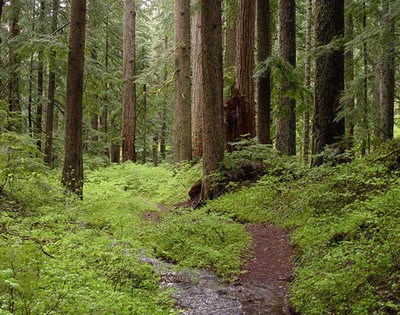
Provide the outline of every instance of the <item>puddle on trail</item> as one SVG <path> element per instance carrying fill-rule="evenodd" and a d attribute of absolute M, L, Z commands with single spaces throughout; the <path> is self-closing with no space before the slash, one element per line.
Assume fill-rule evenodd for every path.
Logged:
<path fill-rule="evenodd" d="M 177 301 L 177 307 L 183 310 L 183 314 L 188 315 L 280 315 L 291 314 L 288 305 L 287 300 L 276 292 L 273 288 L 263 286 L 244 284 L 246 285 L 227 285 L 222 283 L 218 277 L 206 271 L 187 269 L 189 270 L 174 271 L 174 265 L 162 262 L 156 259 L 144 258 L 142 260 L 153 265 L 162 278 L 161 286 L 176 289 L 173 296 Z"/>

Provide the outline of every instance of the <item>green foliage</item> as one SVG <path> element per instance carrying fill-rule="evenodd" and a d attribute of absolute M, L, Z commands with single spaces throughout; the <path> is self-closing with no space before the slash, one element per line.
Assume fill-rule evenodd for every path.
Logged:
<path fill-rule="evenodd" d="M 171 205 L 183 200 L 191 185 L 200 175 L 200 165 L 183 164 L 177 170 L 167 164 L 156 168 L 146 165 L 126 164 L 86 171 L 85 194 L 84 200 L 78 200 L 62 195 L 58 179 L 42 165 L 44 172 L 36 176 L 29 167 L 19 168 L 12 185 L 19 187 L 18 193 L 7 184 L 5 192 L 24 201 L 23 205 L 0 194 L 0 205 L 3 210 L 0 216 L 0 314 L 176 314 L 169 291 L 159 287 L 159 276 L 150 264 L 146 263 L 146 258 L 157 257 L 172 260 L 181 266 L 212 268 L 227 279 L 231 279 L 240 272 L 241 263 L 249 243 L 249 237 L 242 226 L 223 216 L 199 211 L 194 212 L 186 211 L 158 214 L 157 203 L 165 201 Z M 54 190 L 38 189 L 33 193 L 29 178 L 35 178 L 35 182 Z M 153 214 L 163 220 L 150 220 Z M 1 163 L 6 163 L 5 155 L 0 157 Z"/>
<path fill-rule="evenodd" d="M 273 56 L 257 64 L 254 74 L 254 78 L 262 78 L 265 74 L 267 69 L 271 69 L 271 72 L 274 78 L 276 78 L 278 82 L 283 78 L 289 82 L 290 82 L 290 90 L 288 91 L 286 96 L 295 99 L 300 100 L 312 96 L 311 91 L 307 90 L 304 86 L 303 79 L 303 74 L 298 68 L 294 68 L 291 64 L 281 58 L 277 56 Z"/>
<path fill-rule="evenodd" d="M 151 229 L 150 233 L 151 243 L 154 248 L 156 255 L 168 261 L 177 262 L 182 266 L 188 267 L 209 268 L 213 269 L 227 280 L 232 280 L 232 277 L 237 276 L 240 272 L 245 256 L 244 250 L 248 245 L 250 241 L 250 237 L 241 225 L 223 216 L 215 214 L 208 214 L 204 211 L 175 211 L 165 215 L 162 221 Z"/>
<path fill-rule="evenodd" d="M 279 172 L 268 172 L 261 180 L 249 187 L 243 187 L 208 203 L 205 210 L 209 212 L 218 212 L 242 222 L 273 222 L 280 226 L 291 230 L 292 241 L 296 249 L 296 268 L 291 290 L 292 295 L 291 302 L 294 308 L 301 314 L 394 314 L 400 311 L 399 279 L 400 193 L 398 176 L 399 170 L 399 143 L 395 141 L 387 144 L 365 159 L 356 159 L 351 163 L 334 167 L 327 165 L 309 170 L 299 168 L 294 164 L 282 164 Z"/>
<path fill-rule="evenodd" d="M 43 163 L 43 155 L 38 149 L 36 142 L 31 136 L 12 132 L 8 132 L 0 134 L 0 186 L 13 196 L 13 198 L 22 203 L 30 203 L 32 207 L 41 205 L 48 202 L 52 199 L 56 199 L 60 197 L 60 190 L 55 181 L 55 177 Z M 32 195 L 37 198 L 32 199 Z"/>

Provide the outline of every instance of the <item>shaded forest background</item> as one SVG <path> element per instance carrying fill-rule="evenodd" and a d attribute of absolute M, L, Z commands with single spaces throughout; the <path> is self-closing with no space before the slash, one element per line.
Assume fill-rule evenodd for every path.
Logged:
<path fill-rule="evenodd" d="M 225 107 L 225 137 L 227 143 L 239 140 L 241 136 L 257 137 L 261 143 L 273 143 L 283 154 L 299 154 L 306 164 L 312 156 L 316 165 L 322 162 L 320 154 L 330 145 L 326 155 L 340 153 L 351 148 L 351 155 L 365 155 L 381 142 L 392 138 L 397 115 L 398 91 L 396 64 L 398 35 L 396 31 L 400 4 L 392 1 L 346 1 L 345 5 L 340 1 L 301 2 L 287 1 L 227 1 L 223 1 L 221 40 L 223 52 L 223 103 Z M 87 164 L 103 165 L 128 160 L 158 163 L 163 160 L 178 162 L 202 156 L 203 128 L 201 117 L 201 85 L 201 5 L 200 1 L 133 1 L 135 25 L 123 23 L 124 3 L 117 1 L 102 3 L 91 1 L 87 2 L 83 105 L 83 152 Z M 19 136 L 28 135 L 35 139 L 46 163 L 52 167 L 61 167 L 63 159 L 68 59 L 68 38 L 70 3 L 61 0 L 43 1 L 1 1 L 1 8 L 1 124 L 3 143 L 6 132 L 16 131 Z M 131 73 L 132 87 L 126 88 L 123 73 L 123 34 L 130 26 L 135 65 Z M 133 91 L 130 131 L 124 131 L 123 97 L 129 89 Z M 129 139 L 132 153 L 128 157 L 122 139 Z M 330 64 L 324 64 L 324 58 L 335 55 Z M 339 71 L 339 78 L 327 70 Z M 325 84 L 331 91 L 323 91 Z M 327 130 L 334 130 L 332 135 L 327 134 Z"/>
<path fill-rule="evenodd" d="M 398 56 L 400 2 L 387 0 L 318 1 L 270 0 L 193 0 L 111 1 L 59 0 L 0 1 L 0 311 L 13 314 L 113 314 L 174 314 L 180 312 L 170 293 L 160 289 L 160 276 L 145 260 L 149 258 L 172 262 L 183 268 L 209 268 L 228 282 L 236 280 L 249 256 L 251 238 L 244 225 L 253 223 L 270 224 L 289 230 L 295 253 L 295 273 L 291 282 L 290 305 L 302 314 L 396 314 L 400 312 L 400 192 L 399 187 L 400 145 L 397 139 L 399 112 Z M 176 204 L 187 205 L 187 192 L 193 187 L 206 202 L 196 209 L 176 208 Z M 169 211 L 159 212 L 161 203 Z"/>

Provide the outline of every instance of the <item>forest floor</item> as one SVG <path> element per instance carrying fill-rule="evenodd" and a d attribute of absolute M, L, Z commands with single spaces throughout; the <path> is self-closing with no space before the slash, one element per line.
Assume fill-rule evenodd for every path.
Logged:
<path fill-rule="evenodd" d="M 207 271 L 191 271 L 185 270 L 180 272 L 172 271 L 173 267 L 158 261 L 152 263 L 163 267 L 159 268 L 163 285 L 177 290 L 173 297 L 177 300 L 177 307 L 183 309 L 186 315 L 266 315 L 283 315 L 292 314 L 289 304 L 289 286 L 292 276 L 294 267 L 293 254 L 293 249 L 287 232 L 270 224 L 258 223 L 256 224 L 247 224 L 246 229 L 252 236 L 252 242 L 251 255 L 245 264 L 243 272 L 232 286 L 222 282 L 218 277 Z M 144 214 L 148 219 L 156 221 L 160 220 L 160 211 Z M 165 206 L 158 204 L 157 206 L 161 212 L 169 211 Z"/>
<path fill-rule="evenodd" d="M 282 310 L 282 314 L 290 314 L 288 299 L 289 297 L 289 286 L 292 276 L 294 268 L 293 253 L 293 248 L 290 242 L 289 236 L 287 232 L 272 225 L 259 223 L 261 224 L 249 224 L 246 228 L 252 235 L 252 257 L 246 262 L 245 271 L 239 278 L 242 284 L 246 284 L 262 286 L 270 288 L 277 296 Z"/>

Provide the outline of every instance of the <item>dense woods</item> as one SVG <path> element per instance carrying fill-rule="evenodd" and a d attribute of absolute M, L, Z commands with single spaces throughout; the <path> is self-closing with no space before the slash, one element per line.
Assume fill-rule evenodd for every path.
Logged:
<path fill-rule="evenodd" d="M 88 3 L 87 14 L 78 16 L 79 21 L 74 23 L 74 3 L 42 0 L 25 2 L 2 2 L 2 48 L 3 52 L 2 67 L 3 132 L 8 131 L 32 135 L 47 164 L 56 167 L 63 164 L 65 186 L 80 192 L 66 176 L 72 176 L 77 183 L 82 181 L 79 149 L 83 149 L 83 156 L 94 157 L 103 163 L 130 161 L 171 160 L 176 163 L 202 156 L 203 141 L 207 141 L 205 125 L 210 124 L 212 130 L 220 128 L 220 118 L 209 121 L 201 114 L 205 106 L 225 107 L 225 147 L 219 136 L 218 146 L 232 150 L 232 143 L 246 137 L 257 138 L 260 143 L 271 143 L 283 154 L 301 156 L 306 163 L 312 155 L 312 166 L 325 162 L 327 150 L 339 155 L 350 149 L 355 156 L 364 154 L 383 141 L 394 138 L 397 94 L 396 75 L 396 31 L 399 6 L 397 2 L 323 1 L 300 3 L 293 1 L 224 1 L 221 6 L 223 52 L 214 52 L 223 57 L 224 76 L 220 78 L 214 72 L 211 79 L 224 86 L 223 102 L 202 101 L 204 81 L 201 76 L 203 65 L 210 60 L 202 56 L 202 47 L 208 44 L 201 41 L 201 15 L 202 1 L 128 1 L 106 4 Z M 76 48 L 67 43 L 68 34 L 73 45 L 84 39 L 74 40 L 76 23 L 89 35 L 83 57 L 73 57 Z M 80 58 L 85 58 L 85 69 L 81 84 L 78 77 Z M 80 84 L 84 85 L 82 93 L 83 111 L 82 128 L 79 115 Z M 221 63 L 220 59 L 214 57 L 213 63 Z M 79 140 L 82 129 L 82 145 Z"/>
<path fill-rule="evenodd" d="M 45 210 L 46 198 L 63 208 L 56 202 L 81 205 L 101 209 L 98 195 L 114 192 L 122 195 L 121 200 L 110 195 L 108 207 L 113 207 L 112 202 L 125 204 L 124 194 L 136 189 L 152 200 L 158 201 L 151 189 L 168 196 L 167 202 L 185 204 L 186 193 L 190 190 L 191 206 L 205 208 L 199 218 L 221 208 L 220 215 L 239 222 L 272 222 L 285 228 L 296 229 L 294 240 L 301 249 L 298 270 L 292 292 L 294 308 L 301 313 L 372 313 L 393 314 L 400 311 L 398 274 L 392 276 L 389 289 L 371 275 L 371 290 L 360 285 L 360 291 L 370 296 L 371 305 L 351 310 L 351 300 L 336 299 L 337 309 L 308 281 L 307 272 L 318 278 L 316 268 L 326 268 L 317 262 L 318 252 L 300 239 L 310 237 L 310 244 L 324 241 L 311 238 L 312 220 L 322 225 L 323 218 L 345 221 L 337 233 L 326 240 L 327 247 L 353 241 L 355 233 L 363 233 L 360 242 L 370 249 L 375 241 L 389 242 L 389 237 L 379 234 L 391 224 L 380 220 L 378 208 L 387 194 L 398 197 L 395 187 L 400 149 L 394 140 L 400 133 L 399 35 L 400 1 L 384 0 L 114 0 L 105 1 L 77 0 L 0 0 L 0 191 L 0 196 L 23 207 Z M 18 306 L 14 294 L 20 287 L 6 282 L 10 268 L 0 257 L 0 314 L 56 314 L 64 293 L 58 292 L 50 304 L 34 311 Z M 290 219 L 284 224 L 278 215 L 244 214 L 229 198 L 241 204 L 241 188 L 262 178 L 243 199 L 254 200 L 254 208 L 272 205 Z M 133 233 L 160 257 L 175 262 L 182 258 L 164 243 L 157 247 L 159 233 L 148 227 L 149 237 Z M 149 290 L 155 294 L 152 306 L 139 306 L 152 312 L 163 296 L 154 286 L 130 277 L 132 272 L 152 273 L 135 261 L 128 277 L 141 290 Z M 13 237 L 7 219 L 18 220 L 12 204 L 0 217 L 0 231 L 6 248 Z M 75 219 L 95 233 L 94 225 L 106 230 L 107 223 L 83 216 L 70 220 L 68 229 L 75 230 Z M 223 277 L 231 272 L 230 257 L 216 256 L 226 265 L 211 265 L 212 258 L 199 267 L 214 267 Z M 48 239 L 41 235 L 20 236 L 38 247 L 45 255 L 54 259 L 44 248 Z M 301 188 L 315 198 L 313 180 L 322 194 L 320 202 L 302 197 Z M 236 233 L 245 233 L 231 221 L 235 229 L 226 231 L 226 241 L 234 243 Z M 386 263 L 395 268 L 399 262 L 394 251 L 392 261 L 367 261 L 375 266 Z M 318 296 L 309 306 L 301 293 Z M 304 213 L 289 214 L 289 207 L 306 209 Z M 167 194 L 153 179 L 161 180 L 170 190 Z M 184 237 L 172 228 L 171 218 L 163 228 Z M 355 267 L 361 260 L 353 256 L 346 263 Z M 161 314 L 173 306 L 169 300 L 163 304 Z M 372 211 L 368 214 L 364 202 L 370 198 Z M 114 288 L 124 287 L 113 274 Z M 226 222 L 218 217 L 213 219 L 224 229 Z M 233 249 L 239 257 L 247 245 Z M 296 201 L 290 198 L 285 182 L 293 191 Z M 221 205 L 222 199 L 233 209 L 231 213 Z M 152 208 L 135 194 L 148 212 Z M 147 178 L 136 183 L 135 173 Z M 74 313 L 71 301 L 66 312 Z M 181 190 L 174 199 L 174 187 Z M 38 201 L 28 201 L 37 193 Z M 399 213 L 390 213 L 396 220 Z"/>

